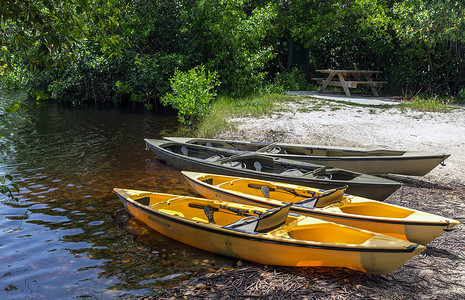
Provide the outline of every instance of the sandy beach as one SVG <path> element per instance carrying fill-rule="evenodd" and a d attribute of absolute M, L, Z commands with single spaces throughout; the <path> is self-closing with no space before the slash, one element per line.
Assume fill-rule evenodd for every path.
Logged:
<path fill-rule="evenodd" d="M 229 120 L 236 123 L 237 130 L 220 134 L 218 138 L 297 143 L 317 145 L 346 146 L 370 149 L 383 149 L 422 151 L 440 154 L 444 153 L 452 155 L 445 161 L 446 167 L 439 166 L 422 179 L 443 182 L 456 182 L 465 184 L 465 136 L 465 109 L 461 108 L 448 112 L 432 112 L 402 111 L 395 107 L 357 106 L 311 98 L 296 96 L 294 103 L 288 103 L 269 117 L 259 118 L 242 117 Z"/>

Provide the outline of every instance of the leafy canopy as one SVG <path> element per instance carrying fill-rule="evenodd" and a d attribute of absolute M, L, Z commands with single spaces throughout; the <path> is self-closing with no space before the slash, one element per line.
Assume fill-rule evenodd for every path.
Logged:
<path fill-rule="evenodd" d="M 0 6 L 0 36 L 2 43 L 0 56 L 2 69 L 11 67 L 10 54 L 21 52 L 27 64 L 33 71 L 50 66 L 56 65 L 61 60 L 74 57 L 77 52 L 76 46 L 81 44 L 85 40 L 96 36 L 104 49 L 116 41 L 111 32 L 118 24 L 118 1 L 110 0 L 106 1 L 70 0 L 63 1 L 43 0 L 35 1 L 11 1 Z"/>

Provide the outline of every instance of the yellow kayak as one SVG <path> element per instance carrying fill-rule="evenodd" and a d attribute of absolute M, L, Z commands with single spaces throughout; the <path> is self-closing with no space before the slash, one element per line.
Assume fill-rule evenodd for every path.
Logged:
<path fill-rule="evenodd" d="M 299 215 L 289 214 L 291 204 L 277 209 L 268 210 L 264 208 L 234 203 L 190 197 L 115 188 L 114 190 L 121 200 L 129 213 L 160 233 L 191 246 L 215 253 L 265 264 L 287 266 L 315 266 L 344 267 L 371 273 L 384 274 L 391 272 L 425 249 L 424 245 L 419 245 L 403 240 L 314 218 Z"/>
<path fill-rule="evenodd" d="M 182 173 L 198 194 L 210 199 L 215 199 L 265 207 L 280 207 L 293 201 L 292 212 L 375 232 L 425 245 L 460 223 L 456 220 L 416 210 L 355 196 L 344 194 L 345 187 L 327 190 L 323 190 L 295 185 L 254 179 L 183 171 Z"/>

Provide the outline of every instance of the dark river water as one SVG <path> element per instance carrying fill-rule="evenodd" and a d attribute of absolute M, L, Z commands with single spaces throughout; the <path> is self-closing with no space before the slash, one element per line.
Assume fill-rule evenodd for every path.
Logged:
<path fill-rule="evenodd" d="M 21 188 L 17 202 L 0 195 L 0 299 L 65 299 L 82 298 L 95 299 L 136 298 L 149 294 L 157 288 L 176 284 L 176 280 L 184 279 L 198 270 L 214 269 L 230 265 L 230 259 L 192 248 L 167 238 L 150 229 L 127 214 L 112 190 L 115 187 L 130 188 L 188 195 L 193 193 L 179 171 L 160 162 L 150 151 L 146 151 L 143 138 L 157 138 L 174 131 L 177 125 L 175 117 L 144 112 L 130 108 L 86 107 L 69 107 L 51 103 L 27 102 L 28 106 L 24 111 L 23 118 L 5 125 L 8 139 L 1 139 L 0 175 L 11 174 Z M 0 90 L 0 106 L 23 97 Z"/>

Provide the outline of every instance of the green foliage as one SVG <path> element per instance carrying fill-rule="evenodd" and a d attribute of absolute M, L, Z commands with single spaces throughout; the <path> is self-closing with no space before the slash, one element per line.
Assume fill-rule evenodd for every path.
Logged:
<path fill-rule="evenodd" d="M 309 89 L 309 84 L 308 84 L 304 73 L 300 72 L 298 68 L 294 68 L 289 72 L 277 73 L 275 79 L 275 84 L 282 87 L 284 91 L 290 91 L 305 90 Z"/>
<path fill-rule="evenodd" d="M 455 95 L 465 84 L 465 79 L 462 75 L 465 71 L 465 8 L 460 1 L 409 0 L 405 1 L 367 0 L 348 1 L 333 0 L 329 1 L 297 1 L 290 3 L 280 19 L 282 26 L 288 25 L 291 36 L 302 41 L 310 50 L 310 69 L 332 68 L 353 69 L 371 69 L 384 71 L 383 79 L 390 83 L 382 89 L 385 91 L 389 88 L 392 93 L 402 94 L 407 92 L 414 95 L 423 90 L 429 95 L 440 94 Z"/>
<path fill-rule="evenodd" d="M 182 72 L 176 69 L 174 76 L 170 80 L 170 85 L 173 92 L 165 94 L 160 100 L 163 105 L 171 105 L 177 112 L 179 121 L 182 125 L 187 126 L 193 125 L 203 116 L 208 112 L 210 102 L 216 95 L 216 88 L 220 83 L 216 72 L 211 72 L 205 69 L 205 66 L 201 65 L 186 72 Z"/>
<path fill-rule="evenodd" d="M 28 68 L 35 71 L 55 65 L 74 57 L 78 52 L 77 46 L 81 44 L 83 40 L 88 39 L 98 40 L 103 49 L 115 43 L 115 37 L 112 33 L 114 27 L 118 25 L 119 5 L 120 1 L 95 1 L 91 3 L 87 0 L 48 1 L 43 0 L 36 1 L 11 1 L 6 5 L 0 5 L 0 36 L 3 42 L 1 55 L 2 67 L 11 66 L 9 57 L 10 53 L 22 53 Z"/>
<path fill-rule="evenodd" d="M 407 0 L 403 1 L 373 0 L 344 1 L 340 0 L 287 1 L 271 0 L 187 0 L 163 1 L 122 0 L 92 1 L 83 0 L 53 1 L 40 0 L 36 1 L 17 1 L 0 6 L 0 75 L 7 86 L 16 87 L 26 84 L 32 94 L 42 99 L 51 98 L 75 102 L 114 102 L 134 101 L 148 108 L 157 106 L 160 97 L 170 90 L 170 79 L 175 69 L 188 70 L 197 65 L 205 65 L 208 70 L 216 70 L 222 83 L 219 91 L 224 94 L 237 97 L 260 93 L 281 93 L 287 89 L 309 89 L 297 74 L 284 73 L 289 35 L 308 47 L 310 70 L 326 68 L 357 69 L 370 69 L 383 71 L 381 80 L 389 81 L 382 91 L 397 94 L 457 95 L 465 85 L 465 17 L 465 8 L 460 1 Z"/>
<path fill-rule="evenodd" d="M 262 5 L 251 5 L 250 1 L 238 0 L 204 0 L 195 2 L 192 7 L 183 11 L 181 33 L 185 36 L 186 42 L 183 46 L 184 51 L 198 63 L 204 63 L 209 69 L 217 70 L 221 80 L 223 89 L 227 93 L 237 96 L 241 96 L 252 93 L 260 86 L 266 75 L 264 67 L 274 57 L 273 46 L 266 43 L 266 37 L 274 27 L 273 22 L 277 16 L 277 8 L 270 3 Z M 247 7 L 248 3 L 252 7 Z"/>
<path fill-rule="evenodd" d="M 76 58 L 61 67 L 50 68 L 36 74 L 28 83 L 29 92 L 38 98 L 44 99 L 51 98 L 75 103 L 88 102 L 100 102 L 98 103 L 132 101 L 151 105 L 158 98 L 169 90 L 169 76 L 174 73 L 174 69 L 182 65 L 185 58 L 179 55 L 151 56 L 134 57 L 129 53 L 123 53 L 119 56 L 114 56 L 109 59 L 84 49 Z"/>
<path fill-rule="evenodd" d="M 373 13 L 382 13 L 385 7 L 377 1 L 370 1 L 370 6 L 364 1 L 341 1 L 331 0 L 329 1 L 296 1 L 291 4 L 288 15 L 285 20 L 290 28 L 290 33 L 293 38 L 301 40 L 310 50 L 310 65 L 311 69 L 331 68 L 352 69 L 370 69 L 383 67 L 387 65 L 384 56 L 389 48 L 391 37 L 368 19 Z"/>
<path fill-rule="evenodd" d="M 0 125 L 6 124 L 11 121 L 13 116 L 18 115 L 18 113 L 24 105 L 22 102 L 15 102 L 6 107 L 0 106 Z M 3 128 L 4 127 L 0 127 L 0 138 L 4 137 L 5 135 Z"/>
<path fill-rule="evenodd" d="M 36 72 L 30 76 L 27 85 L 29 92 L 39 99 L 47 99 L 51 98 L 76 103 L 88 102 L 133 101 L 143 103 L 145 107 L 152 108 L 160 96 L 169 90 L 169 79 L 178 67 L 186 68 L 186 62 L 190 61 L 181 53 L 173 52 L 179 47 L 175 44 L 183 43 L 179 39 L 178 8 L 169 1 L 157 2 L 113 0 L 93 3 L 91 7 L 80 7 L 80 16 L 74 16 L 80 23 L 81 28 L 75 28 L 75 23 L 63 24 L 57 20 L 52 25 L 56 27 L 67 26 L 81 33 L 80 38 L 76 39 L 63 33 L 64 39 L 71 39 L 70 45 L 54 46 L 54 51 L 42 57 L 41 64 L 30 64 L 29 45 L 15 45 L 11 40 L 26 31 L 15 31 L 5 36 L 12 38 L 7 44 L 8 51 L 0 54 L 0 59 L 5 58 L 16 49 L 14 53 L 18 54 L 16 71 L 33 68 Z M 63 3 L 55 2 L 51 3 L 50 14 L 55 14 L 66 7 L 70 8 L 69 13 L 77 12 L 78 7 L 72 6 L 80 0 Z M 20 81 L 11 76 L 2 76 L 8 87 L 13 87 Z M 5 17 L 0 22 L 2 26 L 7 26 L 11 20 Z M 27 4 L 39 8 L 43 3 L 39 1 L 34 4 Z M 39 34 L 48 35 L 47 31 Z"/>
<path fill-rule="evenodd" d="M 439 43 L 452 40 L 465 40 L 465 34 L 463 30 L 465 24 L 463 3 L 455 1 L 446 1 L 408 0 L 393 4 L 393 12 L 396 19 L 394 24 L 394 28 L 403 42 L 411 44 L 413 41 L 417 43 L 423 43 L 428 48 L 432 49 Z"/>
<path fill-rule="evenodd" d="M 465 85 L 465 80 L 462 75 L 465 68 L 465 17 L 465 7 L 457 1 L 445 1 L 410 0 L 402 2 L 395 3 L 392 8 L 393 28 L 399 41 L 399 46 L 394 67 L 401 73 L 399 85 L 408 85 L 408 89 L 413 89 L 425 91 L 430 95 L 438 93 L 452 95 L 458 92 Z"/>
<path fill-rule="evenodd" d="M 465 88 L 464 88 L 460 90 L 457 94 L 454 100 L 455 100 L 455 102 L 461 103 L 465 103 Z"/>
<path fill-rule="evenodd" d="M 10 53 L 6 47 L 0 47 L 0 81 L 3 85 L 8 87 L 11 89 L 18 89 L 24 87 L 27 81 L 29 74 L 28 70 L 24 68 L 21 63 L 21 59 L 17 55 Z"/>
<path fill-rule="evenodd" d="M 0 193 L 6 195 L 10 198 L 14 200 L 18 201 L 18 198 L 14 196 L 13 192 L 19 192 L 19 185 L 13 182 L 13 177 L 10 175 L 3 175 L 5 176 L 0 176 Z"/>
<path fill-rule="evenodd" d="M 31 93 L 39 99 L 46 99 L 50 98 L 77 103 L 88 101 L 97 102 L 107 102 L 112 100 L 111 93 L 115 87 L 115 84 L 111 82 L 125 73 L 117 70 L 124 61 L 117 59 L 108 59 L 85 50 L 85 47 L 73 60 L 65 63 L 61 66 L 46 69 L 37 73 L 28 83 L 28 88 Z"/>
<path fill-rule="evenodd" d="M 169 79 L 174 73 L 176 69 L 185 66 L 188 59 L 182 55 L 174 53 L 173 54 L 143 55 L 134 57 L 133 60 L 130 60 L 131 65 L 118 69 L 118 71 L 124 72 L 124 75 L 119 77 L 121 82 L 131 89 L 126 93 L 131 101 L 141 102 L 145 104 L 149 104 L 154 102 L 167 92 L 169 91 L 170 87 Z M 124 97 L 121 98 L 121 90 L 118 96 L 117 94 L 117 99 L 124 99 Z"/>

